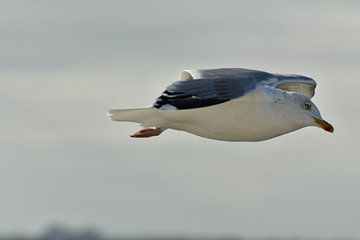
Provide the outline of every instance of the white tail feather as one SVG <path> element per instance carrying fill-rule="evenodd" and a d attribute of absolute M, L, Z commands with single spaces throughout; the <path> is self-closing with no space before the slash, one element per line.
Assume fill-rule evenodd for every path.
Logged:
<path fill-rule="evenodd" d="M 163 121 L 162 120 L 159 116 L 159 111 L 153 108 L 142 108 L 138 109 L 125 109 L 109 110 L 107 114 L 113 121 L 121 121 L 136 122 L 141 124 L 144 126 L 148 127 L 155 126 L 159 126 L 161 125 Z"/>

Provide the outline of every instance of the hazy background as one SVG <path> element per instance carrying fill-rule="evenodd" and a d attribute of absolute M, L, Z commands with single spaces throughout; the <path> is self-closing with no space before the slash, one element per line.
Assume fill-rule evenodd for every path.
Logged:
<path fill-rule="evenodd" d="M 27 234 L 39 234 L 50 224 L 60 223 L 76 228 L 95 226 L 110 235 L 173 234 L 223 235 L 257 237 L 266 236 L 299 237 L 345 237 L 360 238 L 360 163 L 359 159 L 360 83 L 359 77 L 360 57 L 360 5 L 358 1 L 91 1 L 9 1 L 0 2 L 0 235 L 16 232 Z M 335 125 L 335 133 L 331 135 L 317 128 L 307 128 L 268 141 L 256 143 L 229 143 L 200 138 L 183 132 L 167 131 L 158 138 L 144 139 L 132 139 L 127 136 L 140 129 L 136 124 L 110 122 L 105 115 L 106 109 L 150 106 L 165 87 L 175 80 L 183 68 L 244 67 L 282 73 L 296 73 L 311 76 L 319 82 L 314 100 L 320 109 L 324 118 Z"/>

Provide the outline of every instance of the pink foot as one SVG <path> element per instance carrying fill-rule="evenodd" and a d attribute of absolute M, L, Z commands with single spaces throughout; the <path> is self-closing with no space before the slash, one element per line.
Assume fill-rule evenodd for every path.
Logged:
<path fill-rule="evenodd" d="M 131 136 L 131 137 L 138 138 L 144 138 L 156 136 L 160 135 L 162 131 L 160 128 L 156 127 L 157 128 L 149 128 L 143 129 L 137 132 L 132 135 Z"/>

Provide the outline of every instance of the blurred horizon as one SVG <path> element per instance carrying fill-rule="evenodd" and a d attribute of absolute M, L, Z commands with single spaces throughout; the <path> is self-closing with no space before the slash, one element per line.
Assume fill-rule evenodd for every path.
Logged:
<path fill-rule="evenodd" d="M 20 233 L 19 232 L 5 235 L 0 235 L 0 240 L 114 240 L 118 239 L 127 240 L 219 240 L 290 240 L 325 240 L 329 239 L 334 240 L 356 240 L 351 238 L 321 238 L 313 236 L 312 237 L 292 236 L 267 236 L 259 237 L 226 235 L 198 234 L 185 234 L 181 233 L 163 234 L 132 234 L 128 235 L 124 234 L 114 235 L 106 235 L 99 229 L 94 226 L 90 226 L 81 228 L 72 228 L 68 226 L 60 224 L 51 224 L 40 233 L 31 235 Z"/>
<path fill-rule="evenodd" d="M 360 97 L 359 65 L 360 61 L 360 1 L 170 1 L 84 1 L 2 1 L 0 11 L 0 101 L 1 116 L 0 131 L 0 187 L 2 194 L 0 209 L 0 236 L 18 232 L 27 235 L 41 234 L 51 223 L 62 223 L 77 230 L 85 226 L 96 226 L 104 235 L 121 236 L 148 234 L 160 235 L 241 236 L 252 238 L 273 237 L 290 237 L 332 239 L 339 238 L 360 239 L 360 166 L 358 148 L 359 143 Z M 209 140 L 179 131 L 167 131 L 157 138 L 145 139 L 134 139 L 127 137 L 141 128 L 137 124 L 112 122 L 106 116 L 107 109 L 149 107 L 165 88 L 177 79 L 182 69 L 242 67 L 277 73 L 293 73 L 313 77 L 318 85 L 313 100 L 326 120 L 335 126 L 333 135 L 314 127 L 305 128 L 264 142 L 250 143 L 242 142 L 234 143 Z"/>

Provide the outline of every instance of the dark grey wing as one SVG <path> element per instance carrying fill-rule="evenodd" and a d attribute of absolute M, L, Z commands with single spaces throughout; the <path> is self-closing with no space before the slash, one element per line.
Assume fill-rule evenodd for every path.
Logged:
<path fill-rule="evenodd" d="M 245 87 L 240 84 L 240 81 L 235 80 L 224 80 L 220 81 L 211 79 L 199 79 L 201 80 L 178 81 L 169 86 L 156 101 L 154 104 L 154 108 L 160 108 L 166 105 L 170 105 L 179 109 L 188 109 L 195 108 L 204 107 L 221 103 L 225 102 L 233 98 L 239 97 L 243 95 L 245 91 L 245 88 L 249 89 L 251 87 L 249 85 Z"/>
<path fill-rule="evenodd" d="M 316 83 L 314 79 L 305 76 L 292 74 L 271 74 L 266 72 L 255 70 L 239 68 L 220 68 L 218 69 L 200 69 L 186 70 L 181 73 L 180 78 L 181 80 L 204 79 L 202 78 L 213 79 L 221 79 L 225 78 L 229 79 L 252 79 L 254 78 L 263 80 L 262 84 L 275 87 L 286 91 L 295 92 L 306 96 L 310 98 L 314 96 L 315 93 Z"/>
<path fill-rule="evenodd" d="M 265 81 L 273 75 L 260 71 L 243 69 L 242 74 L 234 76 L 223 74 L 217 74 L 216 77 L 208 79 L 204 78 L 192 80 L 183 80 L 177 81 L 170 85 L 156 101 L 153 106 L 156 108 L 161 108 L 166 105 L 169 105 L 178 109 L 189 109 L 209 106 L 225 102 L 235 98 L 238 98 L 246 94 L 255 88 L 260 82 Z"/>
<path fill-rule="evenodd" d="M 169 108 L 186 109 L 196 108 L 209 106 L 225 102 L 242 96 L 252 91 L 259 85 L 267 85 L 287 91 L 297 92 L 310 98 L 314 96 L 316 83 L 312 78 L 300 75 L 295 75 L 273 74 L 262 71 L 239 68 L 219 68 L 219 69 L 185 70 L 180 76 L 181 81 L 176 81 L 166 89 L 152 106 L 159 109 L 169 106 Z"/>

